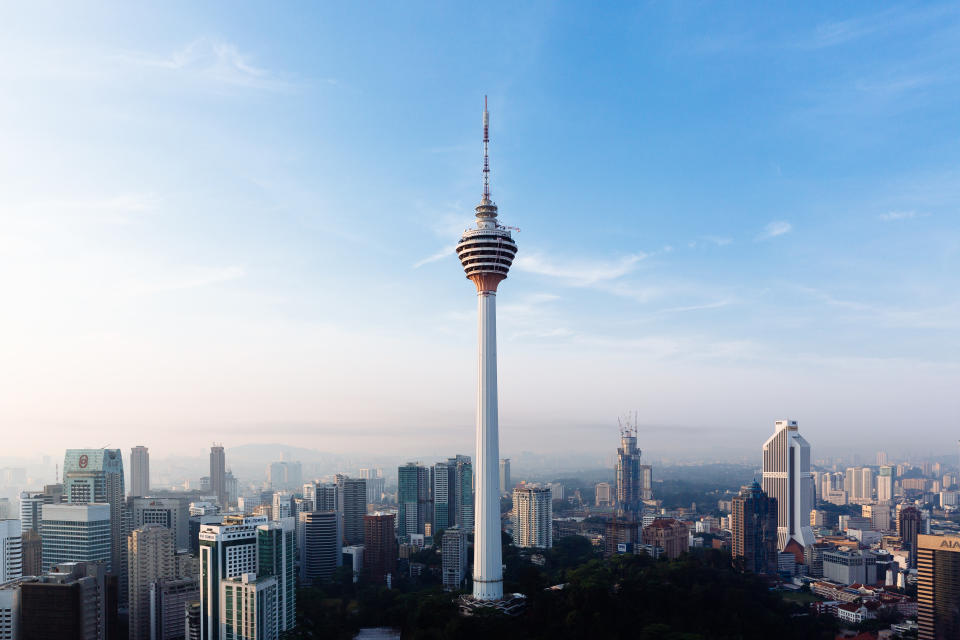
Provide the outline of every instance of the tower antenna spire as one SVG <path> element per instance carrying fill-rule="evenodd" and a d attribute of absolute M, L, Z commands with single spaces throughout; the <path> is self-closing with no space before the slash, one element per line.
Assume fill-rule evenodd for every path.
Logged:
<path fill-rule="evenodd" d="M 482 202 L 490 202 L 489 175 L 489 158 L 488 154 L 489 136 L 489 114 L 487 106 L 487 97 L 486 94 L 484 100 L 483 123 L 483 195 Z"/>

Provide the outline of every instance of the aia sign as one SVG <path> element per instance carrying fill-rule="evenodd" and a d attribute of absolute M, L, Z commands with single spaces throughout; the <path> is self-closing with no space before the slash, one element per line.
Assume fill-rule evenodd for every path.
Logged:
<path fill-rule="evenodd" d="M 85 454 L 80 456 L 79 461 L 79 467 L 82 468 L 86 468 L 88 464 L 88 456 Z"/>

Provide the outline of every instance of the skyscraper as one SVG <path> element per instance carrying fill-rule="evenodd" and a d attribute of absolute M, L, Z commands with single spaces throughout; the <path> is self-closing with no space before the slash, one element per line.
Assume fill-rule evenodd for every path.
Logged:
<path fill-rule="evenodd" d="M 343 545 L 354 545 L 363 544 L 363 517 L 366 513 L 367 498 L 366 479 L 352 478 L 337 474 L 338 501 L 343 525 Z"/>
<path fill-rule="evenodd" d="M 398 535 L 402 540 L 411 534 L 423 534 L 425 530 L 425 523 L 429 520 L 427 512 L 430 492 L 429 483 L 429 470 L 421 464 L 410 462 L 398 468 Z"/>
<path fill-rule="evenodd" d="M 52 565 L 71 562 L 95 562 L 102 561 L 109 571 L 112 560 L 111 537 L 111 509 L 109 504 L 60 504 L 43 506 L 41 525 L 43 571 L 49 571 Z"/>
<path fill-rule="evenodd" d="M 475 463 L 477 480 L 475 505 L 474 580 L 473 597 L 478 600 L 502 600 L 502 555 L 500 527 L 498 462 L 499 457 L 496 340 L 496 293 L 499 283 L 506 278 L 517 248 L 509 230 L 497 222 L 498 209 L 490 198 L 488 153 L 489 131 L 489 115 L 485 105 L 483 116 L 484 139 L 483 194 L 480 204 L 476 208 L 476 228 L 465 232 L 456 248 L 467 277 L 475 284 L 478 296 L 478 376 L 476 429 L 477 435 Z"/>
<path fill-rule="evenodd" d="M 0 521 L 0 584 L 21 577 L 23 560 L 21 521 L 9 519 Z"/>
<path fill-rule="evenodd" d="M 159 525 L 170 529 L 174 536 L 175 550 L 190 548 L 189 517 L 189 503 L 187 498 L 165 498 L 135 497 L 128 500 L 129 519 L 131 528 L 138 528 L 151 524 Z"/>
<path fill-rule="evenodd" d="M 274 522 L 258 525 L 257 532 L 258 577 L 274 577 L 277 583 L 277 624 L 280 632 L 291 630 L 296 626 L 296 583 L 295 568 L 296 560 L 295 527 L 292 518 L 288 518 L 281 522 Z"/>
<path fill-rule="evenodd" d="M 652 466 L 648 464 L 639 464 L 640 476 L 640 494 L 641 500 L 653 500 L 653 490 Z"/>
<path fill-rule="evenodd" d="M 339 511 L 316 511 L 300 513 L 302 543 L 299 547 L 300 561 L 300 577 L 302 582 L 310 584 L 316 581 L 326 581 L 331 579 L 337 567 L 342 566 L 342 521 Z"/>
<path fill-rule="evenodd" d="M 111 570 L 120 576 L 121 600 L 126 601 L 126 586 L 124 577 L 126 573 L 126 544 L 123 525 L 125 504 L 124 475 L 121 451 L 117 449 L 70 449 L 66 451 L 64 465 L 64 485 L 68 502 L 72 504 L 105 503 L 109 505 L 111 560 Z"/>
<path fill-rule="evenodd" d="M 226 483 L 225 452 L 223 446 L 214 444 L 211 448 L 210 455 L 210 488 L 213 494 L 217 496 L 218 504 L 224 512 L 229 505 Z"/>
<path fill-rule="evenodd" d="M 530 487 L 518 488 L 513 489 L 514 533 L 514 545 L 523 548 L 552 548 L 552 492 L 549 488 Z"/>
<path fill-rule="evenodd" d="M 21 614 L 20 637 L 26 640 L 109 640 L 117 637 L 116 577 L 108 575 L 102 562 L 80 562 L 59 564 L 53 573 L 25 581 L 21 585 Z"/>
<path fill-rule="evenodd" d="M 919 640 L 954 640 L 960 637 L 960 537 L 948 536 L 918 535 L 918 580 L 917 587 Z"/>
<path fill-rule="evenodd" d="M 877 500 L 880 502 L 890 502 L 893 498 L 893 467 L 889 466 L 881 466 L 878 471 L 876 489 L 877 487 Z"/>
<path fill-rule="evenodd" d="M 170 529 L 157 525 L 146 525 L 133 531 L 127 539 L 128 550 L 129 630 L 129 640 L 151 640 L 151 587 L 155 581 L 172 580 L 176 577 L 174 557 L 174 534 Z"/>
<path fill-rule="evenodd" d="M 923 530 L 922 514 L 916 507 L 908 506 L 900 509 L 897 518 L 897 532 L 902 541 L 903 545 L 909 550 L 909 568 L 917 568 L 918 556 L 918 539 Z"/>
<path fill-rule="evenodd" d="M 455 466 L 456 496 L 456 506 L 455 523 L 469 533 L 474 531 L 475 519 L 475 493 L 473 467 L 470 456 L 459 455 L 448 460 L 448 464 Z M 499 505 L 499 495 L 497 499 Z"/>
<path fill-rule="evenodd" d="M 511 480 L 510 458 L 505 458 L 500 460 L 500 465 L 499 469 L 500 475 L 500 493 L 503 495 L 510 495 L 512 491 L 513 487 Z"/>
<path fill-rule="evenodd" d="M 224 524 L 214 525 L 202 525 L 199 533 L 200 563 L 201 639 L 206 640 L 220 640 L 220 625 L 223 606 L 221 600 L 221 581 L 226 578 L 240 577 L 245 574 L 255 574 L 257 570 L 257 528 L 268 521 L 264 516 L 237 516 L 224 518 Z"/>
<path fill-rule="evenodd" d="M 231 640 L 277 640 L 280 636 L 278 613 L 278 583 L 275 577 L 259 576 L 255 573 L 246 573 L 239 576 L 222 579 L 219 584 L 221 601 L 229 604 L 222 611 L 219 626 L 220 637 Z"/>
<path fill-rule="evenodd" d="M 134 497 L 139 497 L 148 496 L 150 491 L 149 451 L 147 447 L 143 446 L 136 446 L 131 449 L 131 484 L 130 495 Z"/>
<path fill-rule="evenodd" d="M 38 491 L 25 491 L 20 493 L 20 519 L 23 531 L 34 530 L 39 532 L 39 526 L 42 510 L 42 506 L 45 502 L 45 497 L 43 493 Z"/>
<path fill-rule="evenodd" d="M 813 489 L 810 471 L 810 445 L 798 432 L 797 420 L 778 420 L 775 424 L 775 433 L 763 444 L 763 489 L 766 494 L 777 501 L 778 543 L 779 550 L 784 550 L 790 540 L 795 540 L 804 549 L 816 541 L 809 523 L 809 514 L 813 507 Z"/>
<path fill-rule="evenodd" d="M 751 486 L 742 488 L 739 495 L 733 498 L 731 517 L 732 543 L 732 556 L 735 564 L 750 572 L 761 574 L 775 575 L 778 567 L 777 501 L 764 493 L 758 483 L 754 482 Z"/>
<path fill-rule="evenodd" d="M 447 462 L 438 462 L 432 467 L 433 499 L 434 514 L 433 521 L 434 533 L 452 527 L 456 525 L 457 485 L 456 465 L 452 465 Z"/>
<path fill-rule="evenodd" d="M 397 542 L 394 530 L 395 514 L 375 514 L 364 516 L 365 537 L 364 564 L 364 573 L 369 581 L 376 583 L 382 583 L 388 575 L 397 573 Z"/>
<path fill-rule="evenodd" d="M 642 505 L 640 475 L 640 459 L 641 453 L 637 446 L 637 433 L 635 428 L 629 426 L 621 428 L 621 446 L 617 449 L 616 478 L 616 495 L 618 515 L 623 518 L 632 519 L 639 519 Z"/>

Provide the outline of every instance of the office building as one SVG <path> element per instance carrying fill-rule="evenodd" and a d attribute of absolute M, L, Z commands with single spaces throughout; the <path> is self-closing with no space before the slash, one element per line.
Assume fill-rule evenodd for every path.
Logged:
<path fill-rule="evenodd" d="M 20 640 L 21 596 L 20 586 L 23 580 L 19 579 L 0 583 L 0 640 Z"/>
<path fill-rule="evenodd" d="M 513 487 L 511 477 L 510 460 L 508 457 L 500 460 L 499 468 L 500 490 L 501 495 L 511 495 Z"/>
<path fill-rule="evenodd" d="M 128 500 L 131 527 L 135 529 L 148 525 L 159 525 L 172 530 L 174 537 L 174 544 L 176 549 L 187 549 L 190 545 L 190 532 L 189 528 L 190 504 L 187 498 L 170 498 L 136 497 Z"/>
<path fill-rule="evenodd" d="M 689 549 L 689 534 L 687 526 L 678 520 L 671 518 L 656 518 L 653 522 L 642 529 L 642 535 L 643 543 L 663 550 L 663 555 L 672 560 L 677 558 Z"/>
<path fill-rule="evenodd" d="M 186 623 L 185 627 L 186 636 L 185 640 L 202 640 L 202 634 L 201 615 L 202 607 L 201 602 L 197 601 L 186 604 Z"/>
<path fill-rule="evenodd" d="M 460 528 L 455 526 L 445 530 L 441 541 L 442 557 L 442 582 L 445 590 L 460 590 L 466 574 L 468 555 L 468 548 L 467 533 Z"/>
<path fill-rule="evenodd" d="M 513 492 L 514 534 L 514 545 L 523 548 L 552 548 L 552 493 L 550 489 L 535 487 L 524 488 L 515 488 Z"/>
<path fill-rule="evenodd" d="M 16 579 L 21 577 L 23 561 L 22 554 L 22 537 L 21 524 L 19 520 L 7 519 L 9 520 L 0 520 L 0 583 Z"/>
<path fill-rule="evenodd" d="M 637 520 L 642 516 L 642 503 L 640 477 L 640 462 L 641 452 L 637 447 L 637 428 L 629 426 L 620 428 L 620 446 L 617 451 L 616 474 L 616 502 L 618 517 Z"/>
<path fill-rule="evenodd" d="M 954 640 L 960 637 L 960 536 L 937 536 L 920 534 L 918 538 L 918 580 L 917 585 L 919 640 Z"/>
<path fill-rule="evenodd" d="M 24 576 L 37 576 L 43 574 L 42 553 L 42 543 L 39 528 L 25 531 L 22 535 L 22 572 Z"/>
<path fill-rule="evenodd" d="M 131 449 L 131 470 L 130 495 L 133 497 L 141 497 L 150 495 L 150 479 L 149 452 L 147 447 L 143 446 L 136 446 Z"/>
<path fill-rule="evenodd" d="M 314 485 L 314 511 L 340 511 L 338 489 L 335 484 L 323 483 L 318 483 Z"/>
<path fill-rule="evenodd" d="M 778 511 L 776 499 L 768 497 L 757 482 L 747 487 L 742 488 L 739 495 L 732 500 L 731 523 L 731 551 L 735 566 L 747 571 L 759 574 L 775 575 L 777 569 L 777 515 Z"/>
<path fill-rule="evenodd" d="M 891 509 L 889 504 L 885 503 L 867 504 L 861 505 L 862 517 L 870 520 L 872 529 L 876 531 L 887 531 L 891 529 Z"/>
<path fill-rule="evenodd" d="M 52 504 L 43 506 L 41 526 L 43 569 L 45 573 L 54 565 L 72 562 L 104 562 L 108 572 L 111 568 L 113 555 L 111 541 L 111 505 L 99 504 Z"/>
<path fill-rule="evenodd" d="M 271 522 L 257 526 L 258 566 L 257 575 L 262 578 L 271 576 L 277 580 L 277 626 L 280 632 L 291 630 L 296 626 L 296 555 L 295 526 L 292 518 L 287 518 L 280 522 Z"/>
<path fill-rule="evenodd" d="M 343 528 L 343 541 L 345 545 L 352 545 L 363 544 L 363 516 L 366 515 L 367 495 L 366 480 L 361 478 L 352 478 L 338 474 L 336 478 L 337 482 L 338 502 Z"/>
<path fill-rule="evenodd" d="M 109 575 L 103 563 L 90 563 L 80 562 L 57 565 L 46 575 L 25 580 L 20 585 L 20 637 L 24 640 L 110 640 L 117 637 L 117 577 Z"/>
<path fill-rule="evenodd" d="M 478 298 L 479 329 L 478 334 L 477 440 L 476 447 L 476 501 L 470 503 L 471 515 L 469 524 L 466 513 L 458 522 L 466 530 L 474 530 L 474 582 L 473 597 L 477 600 L 502 600 L 502 560 L 498 472 L 499 450 L 496 347 L 496 294 L 499 283 L 505 279 L 517 249 L 510 230 L 497 222 L 498 209 L 489 196 L 489 164 L 487 158 L 489 116 L 485 105 L 483 118 L 484 130 L 484 187 L 481 202 L 476 208 L 476 228 L 465 231 L 456 248 L 467 277 L 475 284 Z"/>
<path fill-rule="evenodd" d="M 901 507 L 897 516 L 897 532 L 902 541 L 903 545 L 909 552 L 909 568 L 913 569 L 917 568 L 918 556 L 918 538 L 924 531 L 922 513 L 915 507 L 911 506 Z"/>
<path fill-rule="evenodd" d="M 876 482 L 877 497 L 877 501 L 881 503 L 886 503 L 892 501 L 894 494 L 894 482 L 893 467 L 889 466 L 881 466 L 878 471 Z"/>
<path fill-rule="evenodd" d="M 41 491 L 25 491 L 20 493 L 20 518 L 22 530 L 24 532 L 32 530 L 39 531 L 42 510 L 42 506 L 46 503 L 46 496 Z"/>
<path fill-rule="evenodd" d="M 124 486 L 124 472 L 121 451 L 117 449 L 68 449 L 65 454 L 64 467 L 64 488 L 67 500 L 71 504 L 105 503 L 109 505 L 110 530 L 111 570 L 120 576 L 121 601 L 125 603 L 126 546 L 124 526 L 126 498 Z M 85 559 L 83 558 L 65 558 L 63 561 Z"/>
<path fill-rule="evenodd" d="M 455 523 L 469 533 L 474 531 L 475 525 L 475 503 L 476 497 L 475 492 L 473 468 L 471 457 L 459 454 L 448 460 L 448 464 L 455 466 L 456 482 L 456 512 Z M 499 493 L 496 500 L 499 506 Z"/>
<path fill-rule="evenodd" d="M 336 511 L 315 511 L 300 514 L 302 542 L 299 547 L 300 559 L 300 579 L 306 584 L 331 580 L 338 566 L 342 566 L 342 523 L 340 513 Z"/>
<path fill-rule="evenodd" d="M 267 468 L 268 482 L 271 489 L 278 490 L 294 491 L 302 487 L 303 481 L 302 466 L 300 462 L 280 461 L 269 464 Z"/>
<path fill-rule="evenodd" d="M 199 534 L 200 564 L 201 637 L 205 640 L 221 640 L 220 629 L 222 610 L 220 583 L 223 579 L 237 577 L 257 571 L 257 528 L 268 522 L 264 516 L 238 516 L 226 516 L 221 524 L 210 524 L 201 526 Z"/>
<path fill-rule="evenodd" d="M 278 607 L 279 591 L 276 577 L 261 577 L 254 573 L 246 573 L 241 576 L 222 579 L 220 583 L 220 599 L 229 605 L 222 608 L 219 628 L 220 638 L 227 640 L 278 640 L 281 632 L 277 613 Z"/>
<path fill-rule="evenodd" d="M 813 507 L 813 489 L 810 471 L 810 444 L 798 433 L 798 422 L 791 420 L 778 420 L 775 424 L 775 433 L 763 444 L 763 473 L 762 488 L 769 497 L 777 499 L 778 549 L 783 551 L 790 540 L 794 540 L 803 548 L 816 542 L 809 522 L 809 514 Z"/>
<path fill-rule="evenodd" d="M 596 506 L 611 506 L 613 502 L 613 496 L 611 484 L 607 482 L 599 482 L 595 487 L 595 502 Z"/>
<path fill-rule="evenodd" d="M 398 551 L 395 530 L 395 514 L 375 514 L 364 516 L 365 537 L 364 554 L 364 573 L 368 581 L 382 583 L 388 575 L 396 574 L 397 566 Z"/>
<path fill-rule="evenodd" d="M 199 618 L 199 582 L 197 578 L 177 578 L 170 580 L 162 580 L 151 583 L 149 596 L 151 628 L 151 640 L 183 640 L 187 635 L 185 624 L 186 613 L 190 606 L 197 605 L 197 618 Z M 199 628 L 197 639 L 199 640 Z"/>
<path fill-rule="evenodd" d="M 171 580 L 176 579 L 174 534 L 170 529 L 154 524 L 149 524 L 133 530 L 127 539 L 129 624 L 129 640 L 152 640 L 151 612 L 151 586 L 158 581 Z"/>
<path fill-rule="evenodd" d="M 866 584 L 876 584 L 878 580 L 876 564 L 876 556 L 872 551 L 853 549 L 843 547 L 824 551 L 822 555 L 823 569 L 823 577 L 838 583 L 846 585 L 855 583 Z M 880 577 L 881 582 L 884 577 Z"/>
<path fill-rule="evenodd" d="M 398 535 L 403 541 L 411 534 L 425 534 L 425 525 L 429 520 L 427 512 L 429 505 L 430 488 L 429 483 L 430 472 L 425 466 L 411 462 L 398 468 Z"/>
<path fill-rule="evenodd" d="M 217 503 L 224 512 L 229 506 L 229 500 L 227 491 L 226 480 L 225 451 L 223 446 L 215 444 L 211 446 L 209 459 L 210 463 L 210 473 L 209 478 L 210 486 L 210 490 L 216 497 Z"/>
<path fill-rule="evenodd" d="M 363 571 L 363 557 L 364 545 L 353 545 L 342 548 L 342 566 L 350 568 L 353 574 L 353 582 L 358 582 L 359 578 Z"/>
<path fill-rule="evenodd" d="M 438 462 L 432 467 L 433 499 L 434 514 L 432 523 L 434 532 L 445 530 L 456 525 L 457 499 L 457 482 L 456 465 L 448 462 Z"/>

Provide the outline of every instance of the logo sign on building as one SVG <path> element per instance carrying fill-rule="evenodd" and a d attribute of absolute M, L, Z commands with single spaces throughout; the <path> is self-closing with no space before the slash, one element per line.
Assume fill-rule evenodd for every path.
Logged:
<path fill-rule="evenodd" d="M 85 454 L 80 456 L 79 461 L 79 467 L 82 468 L 86 468 L 88 465 L 89 460 L 87 455 Z"/>

